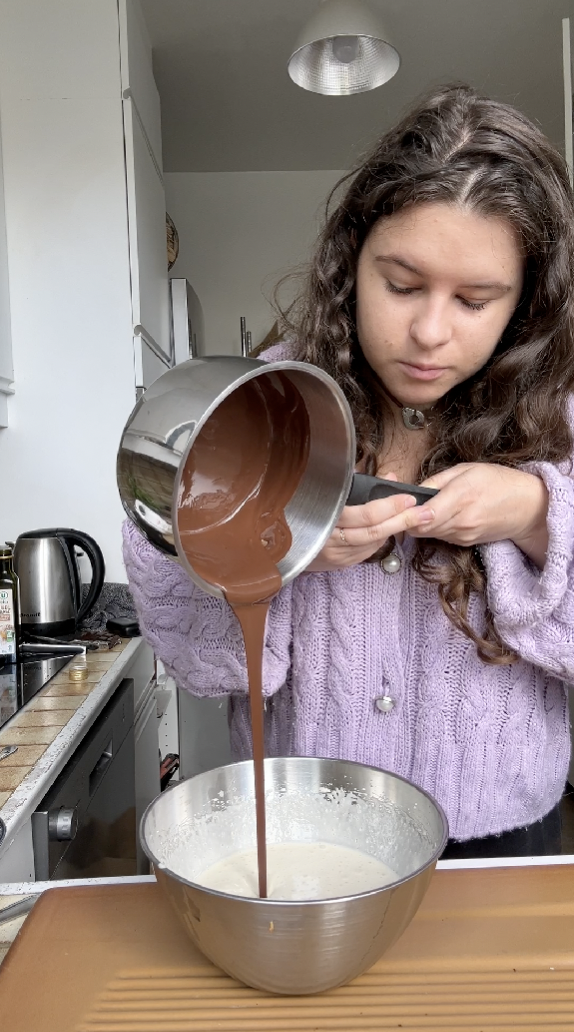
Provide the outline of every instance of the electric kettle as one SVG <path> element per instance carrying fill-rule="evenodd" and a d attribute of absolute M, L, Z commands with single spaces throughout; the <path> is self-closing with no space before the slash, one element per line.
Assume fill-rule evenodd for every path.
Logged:
<path fill-rule="evenodd" d="M 19 579 L 20 591 L 21 628 L 24 638 L 27 634 L 55 637 L 74 634 L 76 627 L 93 608 L 101 592 L 105 574 L 104 558 L 98 545 L 88 534 L 72 529 L 55 528 L 30 531 L 19 536 L 14 546 L 14 569 Z M 82 588 L 78 560 L 74 550 L 76 546 L 86 553 L 92 568 L 92 578 L 86 597 L 82 602 Z"/>

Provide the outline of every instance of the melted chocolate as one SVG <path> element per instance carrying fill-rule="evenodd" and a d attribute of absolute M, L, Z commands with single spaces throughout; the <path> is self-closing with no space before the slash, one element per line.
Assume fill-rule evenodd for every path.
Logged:
<path fill-rule="evenodd" d="M 267 897 L 264 773 L 264 729 L 262 683 L 262 659 L 266 618 L 271 598 L 280 590 L 282 582 L 277 565 L 291 548 L 291 534 L 284 512 L 300 481 L 307 464 L 309 445 L 309 421 L 303 398 L 285 374 L 276 371 L 248 381 L 224 399 L 200 431 L 183 468 L 177 505 L 177 519 L 182 547 L 191 566 L 206 581 L 220 588 L 239 619 L 245 643 L 250 697 L 256 804 L 259 896 Z"/>

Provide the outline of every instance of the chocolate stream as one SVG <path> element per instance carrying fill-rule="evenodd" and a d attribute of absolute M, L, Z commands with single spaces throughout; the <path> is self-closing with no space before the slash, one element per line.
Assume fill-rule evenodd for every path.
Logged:
<path fill-rule="evenodd" d="M 224 399 L 199 432 L 183 468 L 177 505 L 177 520 L 182 548 L 192 568 L 207 582 L 219 587 L 239 620 L 245 644 L 250 701 L 255 787 L 259 896 L 267 897 L 264 762 L 264 721 L 262 663 L 266 619 L 271 599 L 283 585 L 277 565 L 290 549 L 292 540 L 284 510 L 305 472 L 309 450 L 309 420 L 304 401 L 286 374 L 277 371 L 249 380 Z"/>

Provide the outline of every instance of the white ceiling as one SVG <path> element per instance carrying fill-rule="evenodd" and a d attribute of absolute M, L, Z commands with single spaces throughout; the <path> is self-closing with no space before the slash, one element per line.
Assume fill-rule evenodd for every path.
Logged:
<path fill-rule="evenodd" d="M 371 6 L 381 10 L 390 38 L 401 54 L 401 68 L 392 81 L 370 92 L 349 97 L 325 97 L 302 90 L 290 81 L 285 67 L 300 29 L 317 5 L 317 0 L 140 0 L 154 51 L 154 71 L 161 97 L 165 171 L 223 171 L 347 169 L 414 98 L 431 85 L 454 80 L 468 81 L 495 98 L 515 104 L 538 123 L 552 140 L 563 148 L 562 18 L 568 16 L 573 0 L 370 0 Z"/>

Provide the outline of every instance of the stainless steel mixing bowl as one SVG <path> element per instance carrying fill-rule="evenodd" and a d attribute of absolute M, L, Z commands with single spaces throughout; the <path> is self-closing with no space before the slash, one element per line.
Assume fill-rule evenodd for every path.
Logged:
<path fill-rule="evenodd" d="M 250 761 L 220 767 L 176 784 L 153 802 L 142 817 L 141 838 L 145 852 L 154 865 L 156 877 L 194 943 L 217 966 L 247 985 L 281 994 L 313 994 L 345 983 L 367 970 L 402 933 L 418 908 L 447 839 L 447 821 L 439 805 L 426 793 L 397 775 L 353 762 L 299 757 L 265 759 L 267 841 L 328 841 L 375 855 L 398 873 L 397 880 L 387 887 L 343 898 L 294 902 L 244 898 L 206 889 L 195 880 L 207 866 L 235 852 L 255 848 L 253 767 Z M 313 819 L 328 806 L 333 808 L 327 821 Z"/>

